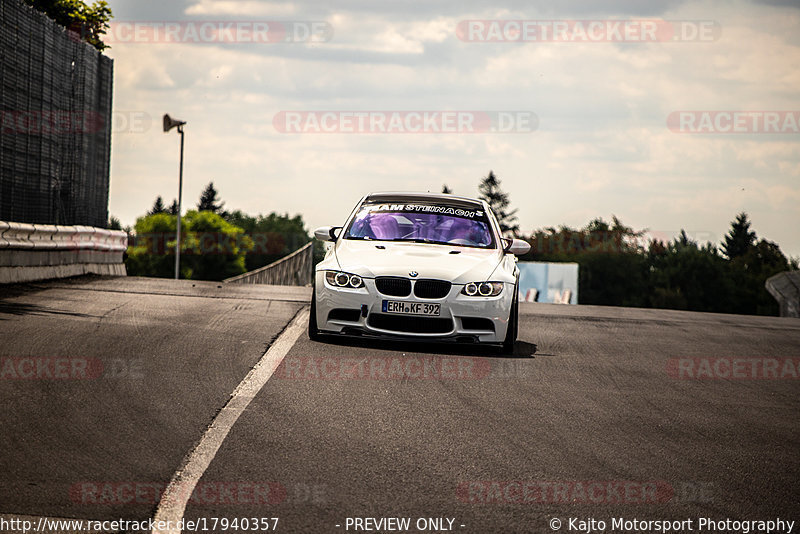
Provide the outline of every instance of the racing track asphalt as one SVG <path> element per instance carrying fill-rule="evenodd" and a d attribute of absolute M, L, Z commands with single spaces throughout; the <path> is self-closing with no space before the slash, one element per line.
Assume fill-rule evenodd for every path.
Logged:
<path fill-rule="evenodd" d="M 799 519 L 800 380 L 687 380 L 674 377 L 674 358 L 800 358 L 800 321 L 789 319 L 585 306 L 521 304 L 520 342 L 515 357 L 505 359 L 485 350 L 358 340 L 315 343 L 302 336 L 232 429 L 198 484 L 211 492 L 190 501 L 184 517 L 279 517 L 279 532 L 344 532 L 346 517 L 454 518 L 457 532 L 550 532 L 551 518 L 711 519 Z M 235 287 L 132 279 L 83 279 L 0 288 L 0 356 L 84 356 L 141 363 L 142 376 L 73 381 L 4 379 L 0 384 L 4 431 L 0 435 L 0 512 L 95 518 L 143 518 L 155 509 L 148 503 L 90 504 L 69 496 L 69 489 L 84 481 L 166 482 L 266 346 L 308 299 L 308 289 Z M 521 503 L 509 480 L 547 488 L 558 481 L 567 492 Z M 658 493 L 617 497 L 613 491 L 592 502 L 580 489 L 625 484 L 634 489 L 656 485 Z M 247 503 L 266 486 L 273 492 L 256 504 Z M 487 499 L 480 487 L 510 491 Z M 223 503 L 213 490 L 229 489 Z M 234 482 L 244 491 L 230 494 Z"/>

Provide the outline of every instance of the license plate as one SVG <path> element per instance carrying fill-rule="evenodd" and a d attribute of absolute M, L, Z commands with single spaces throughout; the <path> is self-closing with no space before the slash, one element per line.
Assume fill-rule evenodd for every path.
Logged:
<path fill-rule="evenodd" d="M 440 316 L 440 304 L 426 303 L 420 303 L 384 300 L 382 303 L 382 311 L 386 313 L 412 315 L 435 316 Z"/>

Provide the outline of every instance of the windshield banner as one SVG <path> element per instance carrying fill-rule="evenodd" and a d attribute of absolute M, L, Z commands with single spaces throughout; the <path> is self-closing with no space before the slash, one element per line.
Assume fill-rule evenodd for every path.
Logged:
<path fill-rule="evenodd" d="M 448 206 L 420 204 L 377 204 L 364 207 L 369 212 L 406 212 L 431 213 L 461 217 L 473 219 L 484 217 L 484 212 L 479 210 L 468 210 Z"/>

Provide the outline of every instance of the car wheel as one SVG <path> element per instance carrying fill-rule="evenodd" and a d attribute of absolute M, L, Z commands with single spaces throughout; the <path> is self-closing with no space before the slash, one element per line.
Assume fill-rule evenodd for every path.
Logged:
<path fill-rule="evenodd" d="M 505 339 L 502 346 L 502 354 L 507 355 L 513 355 L 518 332 L 518 295 L 515 295 L 512 305 L 509 317 L 509 324 L 507 330 Z"/>
<path fill-rule="evenodd" d="M 318 328 L 317 322 L 316 309 L 316 293 L 314 288 L 312 285 L 312 298 L 309 318 L 308 321 L 308 335 L 311 340 L 316 341 L 320 341 L 320 332 Z"/>

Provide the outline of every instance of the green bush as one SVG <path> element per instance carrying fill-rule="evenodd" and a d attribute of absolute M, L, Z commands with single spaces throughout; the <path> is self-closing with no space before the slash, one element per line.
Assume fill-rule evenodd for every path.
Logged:
<path fill-rule="evenodd" d="M 246 272 L 245 254 L 254 247 L 252 239 L 244 233 L 243 229 L 228 222 L 219 215 L 208 211 L 199 212 L 191 210 L 182 218 L 180 277 L 202 280 L 220 280 Z M 176 217 L 166 213 L 158 213 L 137 219 L 134 229 L 135 235 L 128 249 L 126 264 L 129 276 L 174 277 Z"/>

